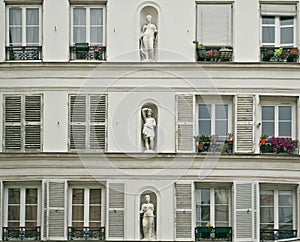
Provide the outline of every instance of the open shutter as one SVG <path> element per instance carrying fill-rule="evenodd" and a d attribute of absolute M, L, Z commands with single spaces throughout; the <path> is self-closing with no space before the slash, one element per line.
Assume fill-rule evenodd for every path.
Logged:
<path fill-rule="evenodd" d="M 3 217 L 4 212 L 3 214 L 3 194 L 4 190 L 3 187 L 3 183 L 4 182 L 0 181 L 0 215 L 1 213 Z M 0 238 L 4 238 L 2 236 L 3 233 L 2 228 L 0 231 Z M 2 222 L 2 219 L 0 219 L 0 227 L 1 229 L 3 224 Z"/>
<path fill-rule="evenodd" d="M 47 190 L 48 184 L 46 180 L 43 180 L 42 183 L 42 220 L 41 239 L 43 240 L 47 240 L 47 232 L 48 234 L 47 227 L 48 229 L 47 222 L 47 217 L 48 199 L 48 188 Z"/>
<path fill-rule="evenodd" d="M 186 95 L 182 94 L 176 96 L 177 108 L 177 151 L 180 152 L 194 152 L 194 141 L 193 132 L 194 134 L 193 126 L 193 122 L 194 100 L 194 96 L 192 95 Z"/>
<path fill-rule="evenodd" d="M 191 239 L 192 237 L 192 188 L 191 184 L 180 184 L 176 183 L 175 185 L 176 201 L 176 239 Z"/>
<path fill-rule="evenodd" d="M 5 116 L 4 120 L 5 120 L 4 130 L 5 134 L 4 135 L 4 139 L 5 149 L 8 150 L 21 150 L 22 145 L 21 130 L 21 110 L 22 110 L 21 106 L 22 102 L 21 100 L 21 96 L 5 96 Z"/>
<path fill-rule="evenodd" d="M 65 182 L 63 181 L 49 181 L 48 184 L 48 193 L 47 195 L 49 200 L 48 211 L 48 236 L 47 236 L 49 240 L 65 240 L 66 236 L 65 215 Z"/>
<path fill-rule="evenodd" d="M 86 149 L 86 96 L 81 95 L 83 96 L 70 96 L 70 119 L 69 117 L 70 123 L 70 136 L 69 134 L 70 140 L 70 148 L 71 150 Z"/>
<path fill-rule="evenodd" d="M 33 96 L 25 96 L 25 150 L 33 150 L 31 149 L 40 150 L 41 148 L 41 114 L 42 106 L 41 108 L 42 103 L 41 96 L 35 95 Z"/>
<path fill-rule="evenodd" d="M 234 241 L 254 241 L 257 237 L 257 206 L 256 208 L 257 200 L 256 202 L 257 196 L 257 184 L 250 182 L 234 182 L 234 210 L 235 216 L 234 223 L 235 221 L 234 229 L 235 227 L 234 234 Z"/>
<path fill-rule="evenodd" d="M 100 150 L 105 151 L 106 147 L 106 96 L 102 96 L 96 95 L 98 96 L 90 96 L 90 128 L 90 149 L 95 150 Z"/>
<path fill-rule="evenodd" d="M 109 239 L 123 239 L 124 237 L 124 184 L 122 183 L 110 183 L 109 186 L 109 208 L 108 229 L 108 233 Z"/>
<path fill-rule="evenodd" d="M 254 148 L 254 99 L 255 101 L 254 96 L 243 96 L 239 95 L 235 97 L 236 125 L 236 151 L 242 153 L 252 153 Z"/>

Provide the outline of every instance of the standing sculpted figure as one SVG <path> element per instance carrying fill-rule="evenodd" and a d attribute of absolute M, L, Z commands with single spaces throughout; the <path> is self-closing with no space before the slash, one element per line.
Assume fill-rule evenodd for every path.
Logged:
<path fill-rule="evenodd" d="M 144 235 L 142 240 L 153 240 L 154 238 L 154 206 L 151 202 L 150 204 L 150 195 L 145 195 L 145 203 L 142 204 L 140 213 L 143 213 L 142 228 L 143 226 L 143 235 Z"/>
<path fill-rule="evenodd" d="M 154 151 L 154 143 L 155 131 L 156 123 L 155 118 L 152 117 L 153 112 L 152 109 L 148 108 L 143 108 L 142 110 L 142 114 L 144 122 L 143 128 L 142 132 L 145 146 L 146 150 L 144 151 Z"/>
<path fill-rule="evenodd" d="M 154 55 L 154 51 L 156 43 L 157 27 L 153 24 L 151 23 L 152 19 L 152 17 L 151 15 L 147 15 L 146 18 L 146 23 L 142 28 L 142 33 L 140 39 L 140 48 L 142 59 L 142 60 L 149 61 L 154 61 L 155 57 Z"/>

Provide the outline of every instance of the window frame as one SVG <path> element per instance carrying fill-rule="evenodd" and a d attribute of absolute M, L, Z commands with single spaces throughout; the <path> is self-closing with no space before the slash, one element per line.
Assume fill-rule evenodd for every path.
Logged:
<path fill-rule="evenodd" d="M 84 215 L 83 213 L 84 219 L 84 223 L 83 227 L 90 227 L 89 224 L 90 220 L 89 219 L 89 210 L 90 204 L 89 195 L 90 190 L 94 189 L 98 189 L 101 190 L 101 205 L 100 203 L 101 209 L 100 208 L 101 214 L 101 219 L 100 223 L 101 223 L 100 227 L 105 227 L 105 222 L 106 218 L 105 213 L 105 190 L 103 186 L 95 185 L 91 184 L 91 185 L 87 187 L 86 185 L 79 185 L 73 184 L 69 186 L 68 191 L 68 198 L 69 196 L 68 203 L 69 208 L 68 213 L 68 227 L 72 227 L 73 220 L 72 217 L 72 212 L 73 204 L 72 197 L 74 188 L 75 189 L 83 189 L 84 191 Z"/>
<path fill-rule="evenodd" d="M 9 189 L 20 189 L 20 219 L 19 223 L 20 223 L 19 227 L 26 227 L 25 223 L 26 219 L 26 189 L 37 189 L 37 227 L 41 227 L 41 223 L 42 213 L 41 215 L 42 207 L 42 193 L 40 185 L 28 184 L 14 184 L 16 185 L 10 184 L 12 185 L 5 185 L 4 188 L 4 210 L 3 227 L 8 227 L 8 205 L 9 207 L 8 200 L 8 193 Z"/>
<path fill-rule="evenodd" d="M 215 190 L 220 189 L 227 189 L 228 193 L 228 227 L 232 226 L 232 200 L 232 186 L 233 185 L 224 183 L 225 184 L 196 184 L 195 189 L 195 196 L 194 200 L 195 204 L 194 209 L 195 207 L 195 223 L 196 227 L 201 226 L 202 221 L 197 221 L 197 206 L 202 206 L 197 204 L 197 190 L 205 189 L 209 189 L 210 195 L 210 205 L 209 203 L 210 209 L 210 226 L 215 227 L 219 227 L 218 225 L 216 226 L 216 213 L 215 211 L 216 207 L 215 198 Z M 220 226 L 223 227 L 225 226 Z"/>
<path fill-rule="evenodd" d="M 106 46 L 106 5 L 81 5 L 76 4 L 72 5 L 70 11 L 71 9 L 70 20 L 71 25 L 70 32 L 70 46 L 74 46 L 75 45 L 74 38 L 74 18 L 73 20 L 74 13 L 74 9 L 77 8 L 84 8 L 86 11 L 86 23 L 85 28 L 86 26 L 85 42 L 83 43 L 88 43 L 90 47 L 91 46 Z M 91 29 L 90 12 L 91 9 L 102 9 L 103 11 L 103 19 L 102 32 L 103 38 L 102 43 L 97 44 L 91 43 L 90 38 Z M 80 43 L 82 42 L 77 42 Z"/>
<path fill-rule="evenodd" d="M 261 26 L 260 30 L 261 34 L 261 46 L 264 47 L 294 47 L 296 42 L 296 25 L 295 16 L 277 16 L 261 15 Z M 282 44 L 281 41 L 281 30 L 284 28 L 291 28 L 289 27 L 293 27 L 293 43 L 286 44 Z M 274 27 L 274 43 L 264 43 L 263 40 L 263 27 Z M 281 25 L 281 18 L 284 17 L 289 17 L 293 18 L 293 24 L 291 25 Z M 273 17 L 274 19 L 274 24 L 263 24 L 263 18 L 265 17 Z"/>
<path fill-rule="evenodd" d="M 7 35 L 6 40 L 6 46 L 20 46 L 26 47 L 35 46 L 41 46 L 42 44 L 42 31 L 43 33 L 42 26 L 43 26 L 42 19 L 42 6 L 40 5 L 8 5 L 6 8 L 6 31 Z M 27 44 L 26 37 L 27 22 L 26 21 L 26 10 L 31 8 L 40 10 L 39 11 L 39 26 L 38 24 L 39 30 L 39 37 L 38 44 Z M 21 36 L 22 43 L 21 44 L 10 44 L 10 36 L 9 31 L 10 33 L 10 28 L 9 13 L 11 8 L 20 8 L 22 11 L 22 23 L 21 27 L 22 31 Z"/>

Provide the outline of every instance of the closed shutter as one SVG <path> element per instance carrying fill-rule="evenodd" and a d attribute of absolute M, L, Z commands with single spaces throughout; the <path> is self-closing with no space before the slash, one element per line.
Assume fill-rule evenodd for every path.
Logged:
<path fill-rule="evenodd" d="M 47 216 L 48 198 L 48 188 L 47 190 L 48 185 L 46 180 L 43 180 L 42 185 L 42 230 L 41 239 L 43 240 L 47 240 L 47 232 L 48 234 L 47 227 L 48 229 L 47 222 Z"/>
<path fill-rule="evenodd" d="M 256 202 L 257 194 L 256 196 L 257 188 L 257 184 L 249 182 L 234 182 L 234 205 L 235 219 L 234 241 L 254 241 L 255 238 L 257 238 L 256 232 L 257 228 L 257 219 Z"/>
<path fill-rule="evenodd" d="M 297 14 L 297 5 L 295 4 L 276 4 L 272 3 L 274 4 L 261 4 L 261 15 L 264 16 L 296 16 Z"/>
<path fill-rule="evenodd" d="M 176 183 L 175 185 L 176 201 L 176 239 L 188 239 L 192 238 L 192 189 L 191 184 L 180 184 Z"/>
<path fill-rule="evenodd" d="M 48 234 L 48 238 L 49 240 L 56 239 L 60 239 L 62 240 L 66 238 L 65 214 L 65 182 L 63 181 L 49 181 L 48 186 L 48 196 L 49 200 L 48 213 L 48 227 L 49 231 Z"/>
<path fill-rule="evenodd" d="M 177 108 L 177 151 L 180 152 L 194 152 L 194 139 L 193 135 L 194 131 L 193 119 L 194 107 L 194 96 L 192 95 L 187 95 L 181 94 L 183 95 L 178 95 L 176 96 Z"/>
<path fill-rule="evenodd" d="M 123 239 L 124 237 L 124 184 L 122 183 L 110 183 L 109 186 L 109 214 L 108 229 L 108 233 L 109 239 L 115 238 L 116 239 Z"/>
<path fill-rule="evenodd" d="M 239 95 L 235 97 L 236 122 L 236 151 L 242 153 L 252 153 L 254 148 L 254 96 L 241 96 Z"/>
<path fill-rule="evenodd" d="M 3 194 L 4 190 L 3 187 L 3 183 L 4 182 L 0 181 L 0 214 L 4 215 L 3 214 L 3 201 L 2 203 L 3 199 Z M 0 238 L 4 238 L 2 236 L 2 231 L 3 233 L 2 228 L 0 231 Z M 2 219 L 0 219 L 0 227 L 1 229 L 2 227 Z"/>
<path fill-rule="evenodd" d="M 42 108 L 41 107 L 42 103 L 41 100 L 41 96 L 25 96 L 25 150 L 32 149 L 41 149 L 41 112 Z"/>
<path fill-rule="evenodd" d="M 21 150 L 22 145 L 21 130 L 21 102 L 21 96 L 5 96 L 5 119 L 4 117 L 5 122 L 4 133 L 5 131 L 4 137 L 5 149 L 8 150 Z"/>
<path fill-rule="evenodd" d="M 106 96 L 90 96 L 90 149 L 95 150 L 105 150 L 106 142 Z"/>

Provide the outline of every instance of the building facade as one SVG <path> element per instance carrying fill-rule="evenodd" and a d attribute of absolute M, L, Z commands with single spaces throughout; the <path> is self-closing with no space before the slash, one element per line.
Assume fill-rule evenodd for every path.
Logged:
<path fill-rule="evenodd" d="M 298 140 L 300 136 L 300 68 L 298 55 L 300 43 L 300 21 L 299 0 L 214 0 L 210 1 L 138 0 L 0 0 L 0 114 L 0 240 L 28 240 L 59 241 L 78 240 L 133 241 L 146 240 L 169 241 L 298 241 L 300 227 L 300 165 Z"/>

